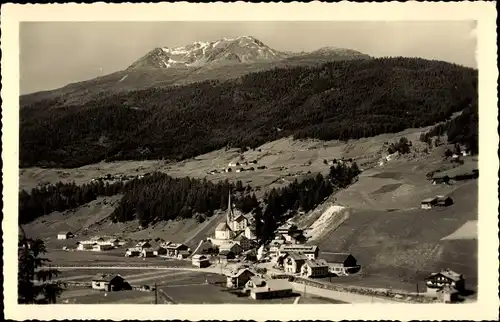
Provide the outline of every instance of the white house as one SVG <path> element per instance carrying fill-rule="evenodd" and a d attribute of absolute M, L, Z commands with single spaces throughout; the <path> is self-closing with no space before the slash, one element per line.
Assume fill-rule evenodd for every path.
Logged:
<path fill-rule="evenodd" d="M 125 257 L 137 257 L 141 255 L 141 250 L 137 248 L 130 248 L 126 250 Z"/>
<path fill-rule="evenodd" d="M 139 256 L 146 258 L 151 257 L 155 257 L 154 250 L 151 248 L 145 248 L 141 250 L 141 255 Z"/>
<path fill-rule="evenodd" d="M 256 232 L 255 227 L 251 226 L 247 226 L 244 233 L 245 237 L 250 240 L 254 240 L 258 237 L 256 237 Z"/>
<path fill-rule="evenodd" d="M 59 240 L 63 240 L 67 239 L 72 238 L 74 237 L 73 233 L 69 232 L 59 232 L 57 235 L 57 239 Z"/>
<path fill-rule="evenodd" d="M 94 245 L 96 245 L 97 244 L 90 241 L 82 241 L 77 243 L 77 250 L 92 250 Z"/>
<path fill-rule="evenodd" d="M 115 274 L 97 274 L 92 280 L 92 288 L 97 290 L 110 291 L 118 291 L 124 289 L 126 284 L 124 278 L 119 275 Z"/>
<path fill-rule="evenodd" d="M 319 259 L 321 260 L 311 260 L 307 259 L 301 269 L 301 274 L 306 277 L 310 278 L 319 277 L 324 277 L 329 275 L 329 266 L 326 261 Z"/>
<path fill-rule="evenodd" d="M 110 244 L 94 244 L 92 248 L 93 251 L 105 251 L 110 250 L 114 248 L 114 246 Z"/>
<path fill-rule="evenodd" d="M 239 234 L 234 240 L 235 243 L 242 247 L 243 250 L 247 250 L 252 248 L 254 243 L 250 240 L 251 239 L 246 238 L 244 234 Z"/>

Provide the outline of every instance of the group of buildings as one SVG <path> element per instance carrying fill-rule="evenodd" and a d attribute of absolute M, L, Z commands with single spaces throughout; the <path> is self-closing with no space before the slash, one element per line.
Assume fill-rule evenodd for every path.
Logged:
<path fill-rule="evenodd" d="M 181 259 L 188 258 L 191 254 L 191 250 L 187 245 L 179 243 L 174 243 L 169 241 L 161 243 L 158 247 L 154 248 L 152 246 L 148 241 L 142 241 L 135 245 L 135 247 L 130 248 L 126 249 L 125 257 L 142 257 L 144 258 L 161 256 L 162 257 Z"/>
<path fill-rule="evenodd" d="M 453 200 L 449 196 L 437 195 L 437 196 L 430 198 L 425 199 L 421 201 L 421 209 L 427 209 L 425 210 L 431 209 L 435 207 L 447 207 L 453 204 Z"/>
<path fill-rule="evenodd" d="M 226 274 L 226 286 L 229 288 L 240 288 L 252 298 L 256 300 L 263 299 L 278 298 L 283 297 L 292 296 L 293 292 L 293 287 L 289 281 L 280 279 L 266 279 L 256 274 L 247 268 L 241 268 Z"/>
<path fill-rule="evenodd" d="M 231 194 L 229 194 L 228 208 L 226 215 L 226 220 L 218 225 L 216 228 L 214 237 L 207 238 L 211 243 L 219 248 L 219 256 L 222 260 L 231 258 L 244 252 L 256 247 L 256 236 L 254 219 L 251 214 L 245 214 L 234 208 L 231 199 Z"/>
<path fill-rule="evenodd" d="M 77 250 L 82 251 L 105 251 L 113 249 L 120 246 L 121 243 L 119 239 L 111 237 L 94 237 L 90 239 L 77 242 Z"/>

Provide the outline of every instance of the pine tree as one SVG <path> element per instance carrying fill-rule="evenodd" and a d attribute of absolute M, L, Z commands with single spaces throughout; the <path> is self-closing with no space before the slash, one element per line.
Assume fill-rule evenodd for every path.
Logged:
<path fill-rule="evenodd" d="M 63 291 L 63 284 L 56 281 L 52 281 L 52 278 L 58 276 L 60 272 L 54 269 L 44 268 L 51 260 L 40 256 L 47 253 L 43 240 L 37 239 L 33 239 L 27 238 L 21 226 L 20 227 L 22 234 L 19 239 L 18 246 L 18 264 L 19 268 L 18 275 L 18 304 L 46 304 L 55 303 Z"/>

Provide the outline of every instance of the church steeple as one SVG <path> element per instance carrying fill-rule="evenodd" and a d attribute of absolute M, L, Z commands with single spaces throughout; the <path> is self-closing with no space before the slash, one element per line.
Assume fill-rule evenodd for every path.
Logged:
<path fill-rule="evenodd" d="M 234 218 L 231 199 L 231 190 L 229 189 L 228 203 L 227 214 L 227 223 L 230 228 L 232 228 L 232 223 Z"/>

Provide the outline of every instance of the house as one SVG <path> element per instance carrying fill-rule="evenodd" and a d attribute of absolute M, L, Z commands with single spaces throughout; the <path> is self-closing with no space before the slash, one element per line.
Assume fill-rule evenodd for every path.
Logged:
<path fill-rule="evenodd" d="M 155 257 L 154 250 L 151 248 L 145 248 L 141 250 L 140 258 L 141 257 L 147 258 L 154 257 Z"/>
<path fill-rule="evenodd" d="M 230 162 L 228 165 L 228 167 L 233 167 L 240 166 L 240 163 L 238 162 Z"/>
<path fill-rule="evenodd" d="M 226 263 L 229 261 L 227 260 L 233 259 L 235 258 L 235 254 L 229 251 L 220 251 L 218 257 L 219 255 L 219 263 Z"/>
<path fill-rule="evenodd" d="M 267 280 L 260 278 L 256 277 L 252 277 L 247 283 L 245 287 L 250 293 L 250 297 L 255 300 L 276 298 L 292 296 L 293 290 L 291 283 L 289 281 L 281 279 L 273 279 Z"/>
<path fill-rule="evenodd" d="M 114 248 L 114 246 L 110 244 L 94 244 L 92 248 L 93 251 L 105 251 L 110 250 Z"/>
<path fill-rule="evenodd" d="M 309 260 L 308 258 L 302 266 L 301 271 L 301 275 L 310 278 L 320 277 L 324 277 L 329 275 L 329 267 L 326 261 L 322 259 L 318 260 Z"/>
<path fill-rule="evenodd" d="M 110 291 L 118 291 L 130 288 L 128 284 L 124 279 L 124 278 L 119 275 L 115 274 L 101 274 L 96 275 L 92 280 L 92 288 L 97 290 Z"/>
<path fill-rule="evenodd" d="M 226 275 L 227 280 L 226 285 L 228 288 L 237 288 L 244 287 L 246 283 L 250 280 L 251 277 L 256 276 L 253 272 L 246 268 L 242 268 L 235 272 L 231 272 L 227 274 Z"/>
<path fill-rule="evenodd" d="M 67 239 L 72 238 L 74 237 L 73 233 L 69 232 L 59 232 L 57 235 L 57 239 L 59 240 L 63 240 Z"/>
<path fill-rule="evenodd" d="M 188 258 L 190 256 L 190 252 L 187 250 L 182 250 L 178 251 L 176 258 L 180 260 Z"/>
<path fill-rule="evenodd" d="M 136 248 L 128 248 L 125 253 L 125 257 L 137 257 L 141 255 L 141 250 Z"/>
<path fill-rule="evenodd" d="M 302 268 L 302 267 L 308 259 L 309 258 L 301 254 L 295 253 L 288 253 L 285 257 L 283 262 L 284 270 L 287 273 L 293 273 L 291 274 L 300 273 Z"/>
<path fill-rule="evenodd" d="M 92 237 L 90 240 L 91 242 L 100 243 L 104 243 L 104 239 L 103 237 L 95 236 L 96 237 Z"/>
<path fill-rule="evenodd" d="M 446 286 L 450 286 L 459 291 L 463 291 L 465 288 L 465 282 L 464 277 L 460 274 L 450 269 L 446 269 L 438 273 L 434 273 L 425 279 L 427 288 L 427 292 L 431 293 L 435 293 L 441 289 Z"/>
<path fill-rule="evenodd" d="M 436 205 L 441 207 L 445 207 L 449 206 L 453 204 L 453 200 L 448 196 L 439 195 L 437 196 L 436 197 Z"/>
<path fill-rule="evenodd" d="M 81 242 L 77 242 L 77 250 L 92 250 L 94 245 L 98 245 L 97 244 L 89 241 L 83 241 Z"/>
<path fill-rule="evenodd" d="M 239 244 L 235 243 L 227 243 L 229 244 L 224 244 L 219 247 L 219 252 L 223 252 L 225 251 L 230 252 L 236 255 L 241 254 L 243 251 L 244 250 Z"/>
<path fill-rule="evenodd" d="M 178 243 L 170 243 L 169 245 L 165 246 L 166 251 L 166 256 L 171 257 L 177 258 L 180 252 L 188 252 L 189 254 L 189 247 L 186 245 Z"/>
<path fill-rule="evenodd" d="M 421 201 L 421 209 L 430 209 L 434 206 L 435 206 L 437 202 L 437 198 L 433 197 L 435 198 L 428 198 Z"/>
<path fill-rule="evenodd" d="M 105 243 L 113 245 L 113 247 L 117 247 L 120 246 L 120 240 L 116 238 L 111 238 L 107 240 L 106 239 Z"/>
<path fill-rule="evenodd" d="M 197 267 L 202 268 L 210 266 L 210 263 L 208 257 L 204 255 L 199 254 L 195 254 L 192 258 L 192 265 Z"/>
<path fill-rule="evenodd" d="M 247 226 L 244 233 L 245 237 L 250 240 L 255 240 L 257 239 L 256 234 L 256 230 L 255 226 Z"/>
<path fill-rule="evenodd" d="M 287 223 L 278 228 L 277 231 L 280 234 L 285 238 L 286 242 L 296 244 L 300 244 L 304 242 L 305 242 L 305 238 L 303 234 L 303 230 L 300 229 L 294 224 Z"/>
<path fill-rule="evenodd" d="M 158 247 L 154 250 L 154 254 L 157 256 L 163 256 L 167 255 L 167 249 L 164 247 L 160 246 Z"/>
<path fill-rule="evenodd" d="M 459 292 L 454 288 L 448 285 L 445 285 L 445 286 L 437 291 L 437 297 L 440 302 L 447 303 L 453 303 L 458 301 L 459 297 Z"/>
<path fill-rule="evenodd" d="M 152 246 L 149 242 L 145 241 L 143 241 L 138 243 L 137 243 L 135 247 L 136 248 L 138 248 L 142 250 L 142 249 L 151 248 Z"/>
<path fill-rule="evenodd" d="M 248 219 L 242 214 L 238 214 L 233 220 L 232 225 L 232 229 L 235 231 L 243 231 L 247 228 L 248 224 Z"/>
<path fill-rule="evenodd" d="M 318 258 L 319 250 L 318 246 L 314 245 L 311 246 L 307 245 L 291 245 L 283 244 L 282 246 L 281 244 L 279 251 L 279 255 L 286 253 L 297 253 L 302 254 L 306 256 L 310 259 L 314 259 Z"/>
<path fill-rule="evenodd" d="M 250 239 L 246 238 L 244 234 L 239 234 L 234 240 L 235 243 L 240 246 L 244 251 L 248 250 L 252 248 L 254 244 Z"/>
<path fill-rule="evenodd" d="M 359 271 L 360 267 L 357 263 L 357 261 L 354 256 L 348 253 L 336 253 L 332 254 L 328 254 L 326 259 L 329 267 L 329 271 L 337 275 L 347 275 L 352 274 Z"/>

